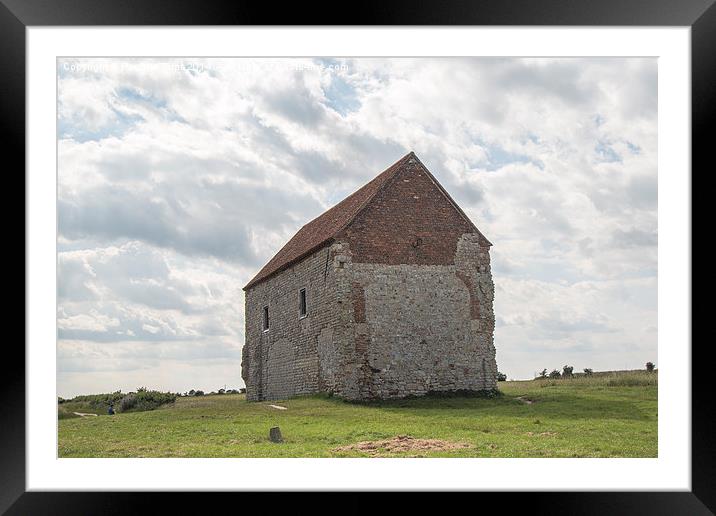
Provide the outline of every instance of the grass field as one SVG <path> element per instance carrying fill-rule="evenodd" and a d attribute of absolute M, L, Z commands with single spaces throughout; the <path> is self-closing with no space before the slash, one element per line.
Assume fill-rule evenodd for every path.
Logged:
<path fill-rule="evenodd" d="M 59 418 L 59 457 L 365 457 L 369 456 L 474 457 L 657 457 L 657 374 L 634 372 L 574 379 L 500 382 L 499 387 L 504 395 L 493 399 L 467 397 L 414 399 L 366 404 L 353 404 L 323 395 L 260 403 L 246 402 L 243 395 L 221 395 L 178 399 L 175 403 L 152 411 L 90 417 Z M 407 435 L 415 438 L 440 440 L 460 445 L 450 449 L 393 449 L 376 444 L 365 449 L 336 450 L 341 447 L 365 441 L 379 441 Z M 284 443 L 273 443 L 268 440 L 269 427 L 280 426 Z M 270 404 L 282 406 L 288 410 L 273 409 Z"/>

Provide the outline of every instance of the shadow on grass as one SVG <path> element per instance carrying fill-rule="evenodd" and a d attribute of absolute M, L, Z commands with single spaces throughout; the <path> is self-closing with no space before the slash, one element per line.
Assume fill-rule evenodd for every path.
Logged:
<path fill-rule="evenodd" d="M 572 419 L 612 419 L 642 421 L 652 419 L 637 403 L 628 400 L 610 399 L 562 393 L 544 393 L 544 395 L 527 395 L 529 399 L 534 400 L 533 404 L 526 404 L 519 400 L 520 396 L 501 393 L 493 398 L 470 395 L 436 395 L 388 400 L 379 400 L 355 402 L 324 394 L 307 396 L 307 398 L 320 399 L 336 405 L 361 407 L 395 413 L 403 410 L 436 411 L 460 409 L 460 413 L 449 415 L 457 417 L 472 415 L 506 416 L 514 418 L 534 418 L 538 417 Z"/>

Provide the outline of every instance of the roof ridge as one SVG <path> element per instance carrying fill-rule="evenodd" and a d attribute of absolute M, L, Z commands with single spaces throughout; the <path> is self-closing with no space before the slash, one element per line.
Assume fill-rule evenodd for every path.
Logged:
<path fill-rule="evenodd" d="M 390 173 L 384 179 L 377 189 L 363 201 L 346 223 L 336 232 L 336 234 L 343 230 L 356 220 L 355 219 L 363 212 L 370 203 L 381 191 L 385 189 L 388 184 L 394 178 L 401 167 L 408 159 L 411 155 L 417 159 L 413 151 L 410 151 L 409 153 L 382 172 L 375 177 L 371 182 L 375 181 L 384 174 Z M 369 183 L 363 186 L 368 186 Z"/>
<path fill-rule="evenodd" d="M 417 163 L 422 170 L 426 172 L 428 178 L 455 209 L 460 216 L 490 245 L 492 245 L 484 236 L 424 164 L 420 160 L 413 151 L 410 151 L 371 180 L 339 202 L 302 226 L 257 273 L 242 289 L 246 290 L 294 264 L 327 244 L 348 227 L 356 221 L 359 216 L 371 203 L 379 193 L 389 186 L 406 163 Z"/>
<path fill-rule="evenodd" d="M 393 169 L 392 171 L 393 175 L 408 157 L 412 155 L 417 158 L 412 150 L 411 151 L 394 163 L 378 174 L 372 179 L 322 213 L 305 223 L 302 227 L 304 227 L 310 224 L 316 220 L 322 217 L 331 211 L 337 208 L 344 202 L 360 193 L 364 189 L 376 181 L 382 176 Z M 378 191 L 380 191 L 385 183 L 384 181 L 380 187 L 367 198 L 355 212 L 355 214 L 359 213 L 367 204 L 370 200 L 374 198 Z"/>

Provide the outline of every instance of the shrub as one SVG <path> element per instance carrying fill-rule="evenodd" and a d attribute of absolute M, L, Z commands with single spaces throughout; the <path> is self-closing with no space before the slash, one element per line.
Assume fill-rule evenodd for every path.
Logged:
<path fill-rule="evenodd" d="M 555 369 L 549 373 L 549 378 L 553 378 L 556 379 L 561 377 L 561 375 L 559 371 Z"/>
<path fill-rule="evenodd" d="M 129 393 L 120 400 L 118 411 L 121 412 L 153 410 L 158 407 L 165 404 L 172 403 L 176 400 L 177 395 L 172 393 L 167 392 L 151 391 L 144 389 L 139 390 L 135 393 Z"/>
<path fill-rule="evenodd" d="M 76 411 L 100 414 L 107 414 L 109 406 L 113 406 L 116 412 L 152 410 L 162 405 L 174 402 L 178 394 L 167 392 L 150 391 L 143 387 L 136 392 L 125 394 L 119 391 L 113 393 L 82 395 L 69 399 L 63 400 L 62 407 L 58 407 L 58 411 L 70 414 Z M 73 417 L 65 415 L 60 414 L 61 417 Z"/>
<path fill-rule="evenodd" d="M 125 395 L 120 390 L 113 393 L 88 395 L 81 395 L 64 402 L 71 402 L 80 403 L 87 406 L 91 409 L 104 413 L 110 404 L 118 404 Z"/>
<path fill-rule="evenodd" d="M 118 411 L 121 412 L 128 412 L 136 406 L 136 397 L 132 392 L 120 400 Z"/>
<path fill-rule="evenodd" d="M 590 368 L 584 368 L 584 375 L 587 376 L 592 376 L 593 374 L 593 370 Z"/>
<path fill-rule="evenodd" d="M 196 390 L 194 394 L 194 396 L 204 396 L 204 391 L 200 390 Z"/>
<path fill-rule="evenodd" d="M 243 394 L 246 393 L 246 388 L 241 388 L 240 387 L 239 392 Z"/>
<path fill-rule="evenodd" d="M 653 372 L 655 368 L 655 365 L 651 362 L 647 362 L 646 365 L 646 370 L 649 372 Z"/>
<path fill-rule="evenodd" d="M 507 375 L 498 371 L 497 374 L 497 381 L 506 381 L 507 379 Z"/>
<path fill-rule="evenodd" d="M 564 365 L 563 370 L 562 376 L 566 378 L 571 377 L 573 377 L 573 366 Z"/>

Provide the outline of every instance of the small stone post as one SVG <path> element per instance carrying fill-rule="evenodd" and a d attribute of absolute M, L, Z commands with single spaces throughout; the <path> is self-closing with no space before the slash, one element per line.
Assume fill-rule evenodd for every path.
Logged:
<path fill-rule="evenodd" d="M 272 427 L 271 429 L 270 427 L 269 437 L 270 441 L 275 443 L 279 443 L 283 442 L 281 432 L 279 427 Z"/>

